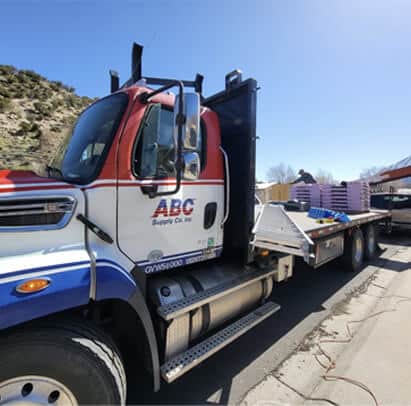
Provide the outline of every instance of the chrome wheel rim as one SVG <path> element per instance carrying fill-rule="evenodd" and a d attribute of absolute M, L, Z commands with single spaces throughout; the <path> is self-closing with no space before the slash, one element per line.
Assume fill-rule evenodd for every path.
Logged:
<path fill-rule="evenodd" d="M 355 242 L 355 260 L 357 263 L 361 261 L 362 259 L 362 254 L 363 249 L 362 240 L 359 238 L 357 238 Z"/>
<path fill-rule="evenodd" d="M 77 406 L 78 402 L 74 395 L 65 385 L 60 382 L 48 377 L 34 375 L 16 377 L 0 383 L 0 404 L 15 405 L 50 405 L 61 406 L 66 405 Z"/>

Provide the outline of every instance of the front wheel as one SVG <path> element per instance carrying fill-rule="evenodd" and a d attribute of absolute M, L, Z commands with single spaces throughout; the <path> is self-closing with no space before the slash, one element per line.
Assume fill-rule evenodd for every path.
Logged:
<path fill-rule="evenodd" d="M 15 403 L 28 404 L 77 405 L 84 404 L 125 404 L 126 385 L 124 369 L 118 351 L 108 337 L 103 333 L 91 327 L 81 328 L 79 324 L 69 325 L 47 326 L 36 328 L 26 328 L 6 335 L 0 339 L 0 404 L 7 404 Z"/>
<path fill-rule="evenodd" d="M 345 239 L 344 256 L 344 261 L 349 270 L 354 272 L 359 270 L 362 266 L 364 257 L 364 238 L 361 229 L 353 230 L 350 236 L 347 235 Z"/>

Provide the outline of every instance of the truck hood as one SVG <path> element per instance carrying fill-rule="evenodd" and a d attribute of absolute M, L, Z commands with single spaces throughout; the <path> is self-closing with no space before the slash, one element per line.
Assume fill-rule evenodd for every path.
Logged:
<path fill-rule="evenodd" d="M 74 186 L 68 183 L 51 178 L 42 177 L 31 171 L 2 170 L 1 170 L 0 171 L 0 197 L 2 193 L 7 193 L 29 191 L 47 190 L 54 189 L 62 189 L 73 188 Z"/>

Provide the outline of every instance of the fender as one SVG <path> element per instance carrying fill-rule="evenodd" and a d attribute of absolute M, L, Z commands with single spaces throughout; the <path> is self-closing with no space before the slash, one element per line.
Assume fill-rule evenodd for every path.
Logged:
<path fill-rule="evenodd" d="M 136 280 L 132 275 L 142 271 L 136 266 L 130 273 L 116 263 L 109 260 L 97 260 L 96 273 L 96 300 L 113 299 L 121 299 L 127 302 L 133 308 L 140 320 L 143 326 L 149 346 L 153 377 L 154 391 L 160 390 L 160 367 L 157 341 L 153 324 L 152 319 L 143 294 L 144 286 L 139 287 Z"/>
<path fill-rule="evenodd" d="M 147 341 L 149 345 L 150 351 L 150 355 L 152 364 L 152 368 L 154 392 L 160 390 L 160 369 L 158 349 L 157 341 L 151 317 L 146 303 L 140 290 L 137 286 L 135 292 L 129 297 L 128 302 L 136 312 L 139 317 L 141 321 L 146 334 Z"/>
<path fill-rule="evenodd" d="M 0 329 L 2 329 L 65 310 L 87 304 L 89 300 L 90 272 L 90 261 L 83 261 L 83 262 L 63 264 L 8 273 L 0 278 Z M 16 287 L 23 282 L 34 278 L 44 278 L 50 281 L 49 286 L 45 289 L 36 293 L 24 294 L 16 292 Z"/>
<path fill-rule="evenodd" d="M 82 262 L 56 265 L 8 273 L 0 279 L 0 329 L 10 327 L 48 315 L 80 306 L 89 304 L 90 274 L 90 260 Z M 109 260 L 97 260 L 96 273 L 96 301 L 107 299 L 121 299 L 128 303 L 136 313 L 141 321 L 149 344 L 153 373 L 154 390 L 158 391 L 160 387 L 160 368 L 157 342 L 152 321 L 143 293 L 130 273 L 116 263 Z M 17 292 L 15 288 L 23 282 L 33 278 L 46 278 L 51 282 L 46 289 L 35 293 L 23 294 Z"/>

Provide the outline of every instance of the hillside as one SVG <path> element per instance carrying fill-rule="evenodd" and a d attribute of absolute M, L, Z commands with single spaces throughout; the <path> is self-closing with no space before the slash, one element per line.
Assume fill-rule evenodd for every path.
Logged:
<path fill-rule="evenodd" d="M 64 136 L 70 129 L 79 113 L 94 100 L 87 97 L 81 97 L 75 94 L 74 88 L 65 85 L 58 81 L 50 81 L 35 72 L 28 70 L 19 70 L 9 65 L 0 65 L 0 169 L 39 169 L 48 163 Z"/>

